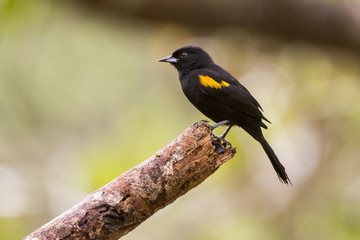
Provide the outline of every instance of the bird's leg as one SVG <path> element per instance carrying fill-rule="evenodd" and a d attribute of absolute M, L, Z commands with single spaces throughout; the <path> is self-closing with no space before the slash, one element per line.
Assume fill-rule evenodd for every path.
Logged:
<path fill-rule="evenodd" d="M 229 124 L 229 121 L 228 120 L 225 120 L 221 121 L 211 126 L 210 127 L 211 130 L 213 130 L 218 127 L 221 126 L 228 124 Z"/>
<path fill-rule="evenodd" d="M 229 125 L 224 132 L 219 136 L 214 135 L 216 134 L 211 133 L 212 139 L 216 138 L 217 139 L 222 140 L 225 144 L 230 146 L 231 148 L 232 146 L 232 144 L 228 141 L 225 139 L 225 137 L 228 133 L 232 127 L 234 125 Z M 220 126 L 224 125 L 229 124 L 229 122 L 228 120 L 225 120 L 221 121 L 215 124 L 210 127 L 211 131 Z"/>
<path fill-rule="evenodd" d="M 220 138 L 224 139 L 230 130 L 233 126 L 234 125 L 229 125 L 223 133 L 223 134 L 219 136 Z"/>
<path fill-rule="evenodd" d="M 215 134 L 211 133 L 212 135 L 212 139 L 215 138 L 223 141 L 225 144 L 230 146 L 231 148 L 232 146 L 232 144 L 228 141 L 225 139 L 225 137 L 232 127 L 234 125 L 229 125 L 222 135 L 218 136 L 214 135 Z"/>

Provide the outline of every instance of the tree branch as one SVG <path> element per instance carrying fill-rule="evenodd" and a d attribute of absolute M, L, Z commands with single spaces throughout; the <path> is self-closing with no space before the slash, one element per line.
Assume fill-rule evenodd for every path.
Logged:
<path fill-rule="evenodd" d="M 105 13 L 106 16 L 118 16 L 122 22 L 124 16 L 140 19 L 147 21 L 151 20 L 156 21 L 168 21 L 183 24 L 190 28 L 195 29 L 197 33 L 207 31 L 215 31 L 222 27 L 233 26 L 238 26 L 291 40 L 300 40 L 323 45 L 333 45 L 352 50 L 360 51 L 360 27 L 359 6 L 354 3 L 345 4 L 322 1 L 282 0 L 224 0 L 212 1 L 200 0 L 196 1 L 188 0 L 179 1 L 175 0 L 148 0 L 136 1 L 102 0 L 76 0 L 77 3 L 86 8 L 90 7 L 97 13 Z"/>
<path fill-rule="evenodd" d="M 153 214 L 198 185 L 217 170 L 219 166 L 232 158 L 235 153 L 235 148 L 224 148 L 217 143 L 216 149 L 211 141 L 210 130 L 205 124 L 198 125 L 194 124 L 188 128 L 178 137 L 161 149 L 151 157 L 136 167 L 124 173 L 106 185 L 87 196 L 84 200 L 24 238 L 25 240 L 36 239 L 117 239 L 131 231 Z"/>

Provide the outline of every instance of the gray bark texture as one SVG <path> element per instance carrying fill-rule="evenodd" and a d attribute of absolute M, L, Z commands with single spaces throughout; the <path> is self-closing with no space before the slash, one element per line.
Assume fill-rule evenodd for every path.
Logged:
<path fill-rule="evenodd" d="M 36 239 L 117 239 L 131 231 L 156 212 L 174 201 L 179 197 L 198 185 L 213 173 L 224 163 L 233 157 L 235 153 L 235 148 L 223 148 L 217 143 L 216 151 L 212 142 L 209 128 L 204 124 L 195 124 L 185 130 L 181 135 L 165 146 L 144 162 L 130 170 L 122 174 L 111 182 L 90 194 L 82 201 L 24 238 L 25 240 Z"/>

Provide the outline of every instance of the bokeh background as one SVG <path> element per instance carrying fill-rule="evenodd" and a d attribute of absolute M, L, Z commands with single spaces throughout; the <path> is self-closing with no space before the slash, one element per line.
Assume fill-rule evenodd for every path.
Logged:
<path fill-rule="evenodd" d="M 171 65 L 156 62 L 183 45 L 198 45 L 208 51 L 216 62 L 229 71 L 243 83 L 259 101 L 272 123 L 265 135 L 284 164 L 293 183 L 292 188 L 281 184 L 260 145 L 238 128 L 232 130 L 228 138 L 237 148 L 237 155 L 198 187 L 157 213 L 123 238 L 127 240 L 150 239 L 197 239 L 269 239 L 360 239 L 360 69 L 359 4 L 355 1 L 272 1 L 271 6 L 264 1 L 200 1 L 194 4 L 189 1 L 97 1 L 1 0 L 0 5 L 0 239 L 20 239 L 82 200 L 85 196 L 146 159 L 193 123 L 204 118 L 183 96 L 176 71 Z"/>

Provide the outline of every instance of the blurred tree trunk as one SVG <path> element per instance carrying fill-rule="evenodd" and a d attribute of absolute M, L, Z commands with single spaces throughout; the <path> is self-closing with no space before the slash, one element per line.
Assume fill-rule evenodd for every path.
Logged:
<path fill-rule="evenodd" d="M 34 239 L 116 239 L 128 233 L 157 211 L 168 205 L 187 192 L 198 185 L 217 170 L 219 166 L 233 157 L 235 153 L 235 148 L 223 148 L 220 144 L 215 148 L 212 143 L 209 128 L 204 125 L 197 126 L 193 125 L 187 129 L 177 138 L 162 148 L 150 158 L 138 166 L 124 173 L 108 184 L 92 193 L 81 202 L 72 208 L 26 237 L 27 240 Z M 214 151 L 221 149 L 221 154 Z"/>
<path fill-rule="evenodd" d="M 152 20 L 157 21 L 168 21 L 183 24 L 190 28 L 195 28 L 198 32 L 202 30 L 214 30 L 228 26 L 238 26 L 253 30 L 257 30 L 264 34 L 268 34 L 280 37 L 287 40 L 300 40 L 323 45 L 332 45 L 359 52 L 360 48 L 360 8 L 355 5 L 355 3 L 346 5 L 337 2 L 315 1 L 287 0 L 274 0 L 270 1 L 266 0 L 219 0 L 211 1 L 201 0 L 197 1 L 187 0 L 180 1 L 176 0 L 148 0 L 136 1 L 104 0 L 77 0 L 80 6 L 93 8 L 97 12 L 101 12 L 115 16 L 128 16 L 146 21 Z"/>

